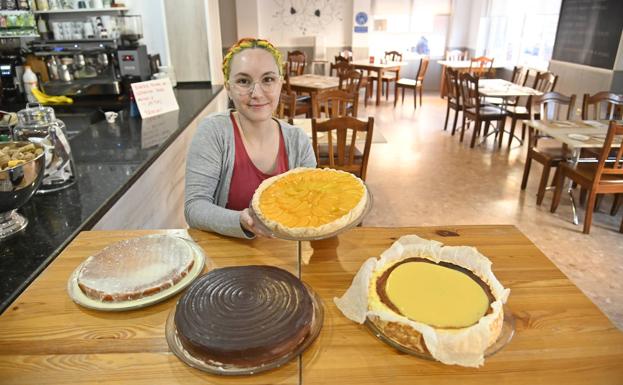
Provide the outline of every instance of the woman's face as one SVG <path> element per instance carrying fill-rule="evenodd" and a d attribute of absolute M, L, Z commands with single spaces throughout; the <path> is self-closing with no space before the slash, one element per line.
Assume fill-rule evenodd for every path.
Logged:
<path fill-rule="evenodd" d="M 229 80 L 226 86 L 229 96 L 232 100 L 237 111 L 249 120 L 257 122 L 271 119 L 273 113 L 278 105 L 281 89 L 281 81 L 277 64 L 273 56 L 266 50 L 259 48 L 253 48 L 244 50 L 233 56 L 232 60 Z"/>

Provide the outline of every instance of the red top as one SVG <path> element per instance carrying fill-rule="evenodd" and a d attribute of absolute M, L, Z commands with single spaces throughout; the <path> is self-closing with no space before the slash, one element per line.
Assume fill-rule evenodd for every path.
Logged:
<path fill-rule="evenodd" d="M 235 153 L 234 166 L 226 208 L 239 211 L 249 207 L 253 194 L 263 180 L 276 175 L 286 172 L 289 168 L 284 139 L 280 129 L 279 131 L 280 137 L 277 158 L 277 163 L 273 174 L 266 174 L 257 168 L 248 155 L 235 119 L 230 115 L 233 125 L 235 144 Z"/>

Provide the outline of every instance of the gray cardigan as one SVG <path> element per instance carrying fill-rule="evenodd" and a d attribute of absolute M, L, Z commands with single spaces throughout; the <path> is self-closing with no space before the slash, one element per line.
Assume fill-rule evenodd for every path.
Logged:
<path fill-rule="evenodd" d="M 249 238 L 249 234 L 244 232 L 240 225 L 240 211 L 226 209 L 234 165 L 235 153 L 235 147 L 233 127 L 230 116 L 231 111 L 212 114 L 207 117 L 199 124 L 189 149 L 186 165 L 185 188 L 185 218 L 190 227 L 216 232 L 224 235 L 245 238 Z M 316 162 L 310 140 L 301 128 L 295 127 L 282 121 L 278 121 L 283 136 L 290 169 L 298 167 L 316 167 Z"/>

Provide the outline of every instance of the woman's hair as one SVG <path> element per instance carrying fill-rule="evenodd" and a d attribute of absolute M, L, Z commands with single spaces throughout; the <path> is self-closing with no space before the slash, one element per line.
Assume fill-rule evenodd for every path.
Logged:
<path fill-rule="evenodd" d="M 283 75 L 282 55 L 274 46 L 273 44 L 268 41 L 263 39 L 247 38 L 242 38 L 229 49 L 223 60 L 222 69 L 226 83 L 229 79 L 231 68 L 231 62 L 234 55 L 246 49 L 253 48 L 260 48 L 269 52 L 275 60 L 279 71 L 279 75 Z"/>

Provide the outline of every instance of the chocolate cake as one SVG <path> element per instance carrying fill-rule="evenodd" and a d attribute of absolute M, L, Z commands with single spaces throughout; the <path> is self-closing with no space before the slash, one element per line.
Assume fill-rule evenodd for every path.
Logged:
<path fill-rule="evenodd" d="M 178 337 L 183 347 L 194 357 L 208 362 L 241 366 L 258 366 L 274 360 L 294 350 L 305 338 L 309 333 L 313 317 L 312 297 L 300 280 L 287 271 L 271 266 L 243 266 L 216 269 L 197 279 L 181 298 L 177 306 L 174 319 Z"/>

